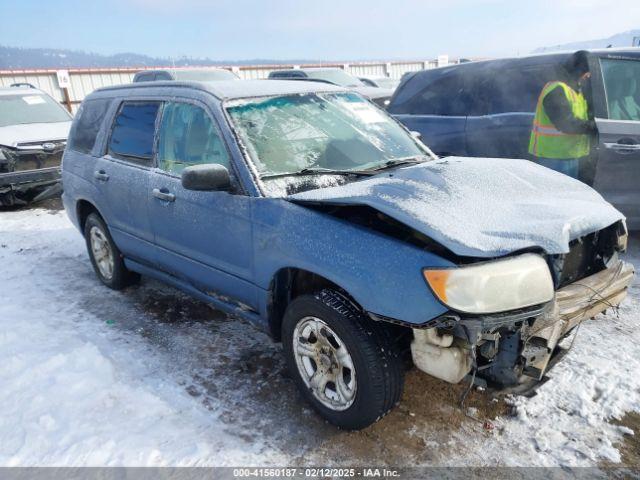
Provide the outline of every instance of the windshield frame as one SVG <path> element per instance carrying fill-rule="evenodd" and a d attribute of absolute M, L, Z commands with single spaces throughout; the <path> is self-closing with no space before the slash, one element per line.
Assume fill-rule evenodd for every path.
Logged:
<path fill-rule="evenodd" d="M 265 181 L 269 181 L 269 178 L 262 178 L 268 173 L 259 171 L 255 162 L 252 156 L 250 148 L 246 145 L 240 132 L 229 112 L 230 104 L 240 101 L 260 101 L 272 98 L 283 97 L 294 95 L 300 95 L 300 93 L 282 92 L 284 93 L 273 95 L 260 95 L 225 99 L 220 102 L 222 113 L 232 134 L 254 182 L 263 197 L 267 197 L 267 190 L 265 186 Z M 356 94 L 379 110 L 391 121 L 401 128 L 410 137 L 413 142 L 423 153 L 424 160 L 421 163 L 431 162 L 440 158 L 425 144 L 420 139 L 415 137 L 410 130 L 393 116 L 373 102 L 368 100 L 360 94 Z M 354 93 L 347 90 L 337 92 L 333 90 L 318 90 L 314 91 L 305 92 L 304 95 L 319 95 L 337 93 Z M 363 178 L 354 172 L 353 178 L 350 182 L 360 180 Z M 397 167 L 385 168 L 381 165 L 383 167 L 381 173 Z M 341 176 L 343 174 L 333 174 L 327 171 L 326 175 Z M 291 172 L 290 178 L 294 178 L 297 172 Z M 400 165 L 396 168 L 399 168 L 407 165 Z"/>

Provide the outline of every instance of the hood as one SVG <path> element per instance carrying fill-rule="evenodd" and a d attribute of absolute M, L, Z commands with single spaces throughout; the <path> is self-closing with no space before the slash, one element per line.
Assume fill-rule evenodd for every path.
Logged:
<path fill-rule="evenodd" d="M 570 241 L 611 225 L 625 217 L 590 187 L 567 176 L 525 160 L 448 157 L 448 158 L 399 169 L 345 185 L 307 191 L 287 197 L 292 201 L 347 205 L 367 205 L 426 235 L 460 256 L 487 258 L 505 255 L 525 248 L 540 247 L 550 254 L 568 253 Z"/>
<path fill-rule="evenodd" d="M 18 143 L 56 140 L 67 139 L 67 138 L 72 121 L 65 122 L 22 124 L 0 127 L 0 145 L 15 147 Z"/>
<path fill-rule="evenodd" d="M 371 99 L 384 98 L 388 98 L 392 96 L 394 91 L 393 89 L 373 87 L 369 86 L 358 86 L 351 89 L 362 95 Z"/>

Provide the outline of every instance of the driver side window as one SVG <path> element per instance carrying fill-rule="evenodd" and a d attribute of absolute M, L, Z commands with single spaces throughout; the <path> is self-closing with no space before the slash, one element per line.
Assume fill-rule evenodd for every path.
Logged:
<path fill-rule="evenodd" d="M 157 159 L 159 168 L 171 174 L 180 175 L 183 169 L 189 166 L 201 164 L 219 164 L 229 168 L 229 156 L 218 131 L 213 122 L 205 111 L 201 108 L 192 104 L 173 102 L 167 102 L 164 107 L 159 133 L 159 137 Z"/>
<path fill-rule="evenodd" d="M 601 64 L 604 82 L 609 115 L 609 119 L 616 120 L 640 121 L 640 88 L 638 88 L 638 78 L 640 78 L 640 61 L 611 59 L 601 59 Z"/>

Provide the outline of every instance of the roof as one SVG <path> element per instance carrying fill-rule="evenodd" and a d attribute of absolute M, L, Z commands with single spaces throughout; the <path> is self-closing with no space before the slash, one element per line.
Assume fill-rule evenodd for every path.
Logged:
<path fill-rule="evenodd" d="M 531 54 L 518 57 L 510 57 L 491 59 L 487 59 L 444 66 L 434 69 L 423 70 L 415 73 L 442 71 L 462 68 L 467 69 L 497 68 L 498 69 L 515 64 L 521 64 L 534 65 L 550 63 L 560 63 L 567 60 L 578 51 L 584 51 L 588 54 L 600 57 L 605 56 L 627 56 L 640 58 L 640 48 L 629 47 L 626 48 L 590 49 L 547 52 Z"/>
<path fill-rule="evenodd" d="M 347 91 L 346 89 L 326 83 L 309 81 L 304 82 L 287 80 L 248 80 L 238 81 L 231 80 L 227 81 L 200 82 L 166 81 L 142 82 L 102 88 L 95 92 L 101 92 L 118 90 L 147 89 L 167 87 L 176 88 L 192 88 L 209 92 L 219 99 L 224 100 L 255 97 L 320 92 L 336 92 Z"/>
<path fill-rule="evenodd" d="M 45 93 L 40 90 L 35 88 L 23 86 L 25 87 L 0 87 L 0 95 L 9 95 L 26 94 L 30 93 L 36 95 Z"/>
<path fill-rule="evenodd" d="M 304 67 L 302 68 L 287 68 L 272 70 L 271 73 L 289 72 L 293 71 L 298 72 L 308 72 L 329 71 L 334 71 L 336 70 L 341 71 L 345 71 L 341 68 L 337 67 Z"/>

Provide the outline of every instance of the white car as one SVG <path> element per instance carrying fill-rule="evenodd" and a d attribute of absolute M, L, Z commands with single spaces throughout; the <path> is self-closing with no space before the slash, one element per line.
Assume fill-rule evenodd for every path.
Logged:
<path fill-rule="evenodd" d="M 0 206 L 22 205 L 47 198 L 60 192 L 60 169 L 62 156 L 70 129 L 72 117 L 64 107 L 44 92 L 26 84 L 17 84 L 7 88 L 0 88 Z"/>

